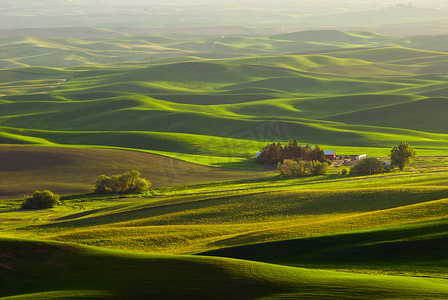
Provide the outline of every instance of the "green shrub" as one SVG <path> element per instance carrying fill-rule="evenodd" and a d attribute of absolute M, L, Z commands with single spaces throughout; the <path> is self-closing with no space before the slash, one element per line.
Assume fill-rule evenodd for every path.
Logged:
<path fill-rule="evenodd" d="M 279 162 L 277 165 L 279 172 L 284 176 L 293 176 L 316 175 L 322 175 L 326 173 L 328 169 L 328 164 L 324 162 L 322 163 L 318 161 L 298 161 L 286 159 L 283 164 Z"/>
<path fill-rule="evenodd" d="M 325 162 L 314 161 L 310 163 L 312 164 L 312 166 L 310 172 L 313 175 L 322 175 L 326 174 L 327 170 L 328 170 L 329 164 Z"/>
<path fill-rule="evenodd" d="M 149 190 L 151 186 L 151 182 L 143 178 L 140 178 L 140 172 L 134 170 L 120 175 L 114 175 L 110 177 L 105 175 L 100 175 L 97 179 L 95 185 L 95 193 L 112 193 L 137 192 L 144 192 Z"/>
<path fill-rule="evenodd" d="M 370 175 L 387 172 L 387 170 L 383 165 L 383 163 L 376 158 L 370 157 L 368 158 L 362 159 L 357 165 L 353 166 L 350 170 L 350 174 L 361 175 Z"/>
<path fill-rule="evenodd" d="M 59 195 L 55 194 L 48 190 L 43 190 L 45 191 L 35 191 L 31 197 L 27 197 L 24 201 L 21 206 L 21 209 L 45 209 L 54 207 L 56 205 L 60 205 L 61 203 L 59 200 Z"/>
<path fill-rule="evenodd" d="M 349 173 L 348 169 L 344 168 L 342 169 L 340 174 L 344 176 L 348 175 Z"/>
<path fill-rule="evenodd" d="M 144 192 L 149 190 L 151 186 L 151 182 L 144 178 L 138 178 L 135 183 L 134 191 L 137 192 Z"/>

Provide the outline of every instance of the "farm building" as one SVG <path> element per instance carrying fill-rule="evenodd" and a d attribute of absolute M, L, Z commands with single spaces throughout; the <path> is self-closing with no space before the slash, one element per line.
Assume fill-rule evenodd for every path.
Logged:
<path fill-rule="evenodd" d="M 324 151 L 325 159 L 334 160 L 336 159 L 336 152 L 334 150 L 330 150 L 328 151 Z"/>
<path fill-rule="evenodd" d="M 368 155 L 365 154 L 361 155 L 355 156 L 355 160 L 360 160 L 366 158 L 367 156 Z"/>

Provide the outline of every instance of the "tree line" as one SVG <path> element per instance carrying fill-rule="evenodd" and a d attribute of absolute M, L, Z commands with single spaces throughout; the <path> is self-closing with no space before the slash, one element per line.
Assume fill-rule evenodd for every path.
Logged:
<path fill-rule="evenodd" d="M 325 162 L 325 156 L 324 151 L 316 145 L 313 149 L 310 145 L 302 146 L 298 145 L 297 139 L 291 139 L 288 144 L 283 146 L 280 142 L 276 143 L 268 144 L 264 147 L 262 149 L 260 153 L 256 159 L 256 162 L 260 164 L 274 164 L 283 163 L 284 160 L 305 161 L 314 161 Z"/>

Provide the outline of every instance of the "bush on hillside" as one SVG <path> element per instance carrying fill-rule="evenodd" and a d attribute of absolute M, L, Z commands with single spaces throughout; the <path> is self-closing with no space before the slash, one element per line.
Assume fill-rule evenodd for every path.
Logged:
<path fill-rule="evenodd" d="M 32 196 L 25 198 L 25 199 L 21 206 L 21 209 L 44 209 L 51 208 L 57 205 L 60 205 L 61 203 L 59 200 L 59 195 L 55 194 L 48 190 L 43 190 L 45 191 L 35 191 Z"/>
<path fill-rule="evenodd" d="M 283 163 L 278 163 L 277 167 L 282 176 L 294 176 L 317 175 L 322 175 L 326 173 L 328 169 L 328 164 L 324 162 L 322 163 L 318 161 L 298 161 L 286 159 Z"/>
<path fill-rule="evenodd" d="M 134 171 L 124 173 L 120 175 L 115 175 L 111 176 L 101 175 L 97 178 L 95 185 L 95 193 L 113 193 L 138 192 L 144 192 L 149 190 L 151 186 L 151 182 L 144 178 L 140 178 L 140 172 L 133 170 Z"/>
<path fill-rule="evenodd" d="M 353 166 L 350 170 L 350 174 L 359 175 L 371 175 L 381 173 L 390 172 L 390 167 L 382 165 L 384 164 L 376 158 L 371 157 L 369 158 L 365 158 L 360 161 L 357 165 Z"/>

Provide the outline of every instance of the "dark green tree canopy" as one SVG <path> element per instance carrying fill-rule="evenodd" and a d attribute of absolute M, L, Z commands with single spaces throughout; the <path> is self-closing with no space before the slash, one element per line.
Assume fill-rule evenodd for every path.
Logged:
<path fill-rule="evenodd" d="M 308 145 L 301 147 L 295 139 L 291 139 L 288 144 L 283 146 L 280 142 L 276 143 L 269 144 L 262 148 L 260 155 L 257 158 L 257 163 L 264 164 L 277 164 L 278 162 L 282 162 L 287 159 L 289 159 L 298 161 L 302 160 L 307 161 L 314 161 L 325 162 L 325 156 L 324 151 L 317 146 L 317 145 L 313 148 Z"/>
<path fill-rule="evenodd" d="M 413 158 L 416 156 L 416 152 L 409 144 L 405 142 L 401 142 L 398 146 L 392 148 L 390 155 L 389 154 L 391 161 L 391 167 L 393 168 L 397 167 L 402 171 L 411 163 Z"/>

